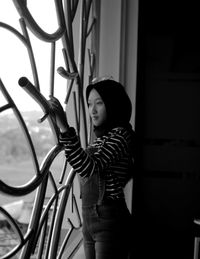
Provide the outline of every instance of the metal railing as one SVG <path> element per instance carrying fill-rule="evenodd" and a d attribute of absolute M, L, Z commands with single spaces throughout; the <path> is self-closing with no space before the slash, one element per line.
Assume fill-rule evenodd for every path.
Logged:
<path fill-rule="evenodd" d="M 0 178 L 0 192 L 4 195 L 8 195 L 14 197 L 20 197 L 36 191 L 30 222 L 25 232 L 22 231 L 14 218 L 7 212 L 5 208 L 0 207 L 0 214 L 4 216 L 12 228 L 18 240 L 18 244 L 13 249 L 2 256 L 1 259 L 16 258 L 24 259 L 31 258 L 36 258 L 61 259 L 63 255 L 66 258 L 72 258 L 75 252 L 79 247 L 82 241 L 81 228 L 82 223 L 79 208 L 77 204 L 76 194 L 73 189 L 73 183 L 76 176 L 72 168 L 66 177 L 67 160 L 64 161 L 63 169 L 60 173 L 60 181 L 58 186 L 51 170 L 51 167 L 54 160 L 63 150 L 63 146 L 59 143 L 59 131 L 57 127 L 50 107 L 47 100 L 42 93 L 37 68 L 27 26 L 38 39 L 51 43 L 51 63 L 50 86 L 49 95 L 54 95 L 55 58 L 56 42 L 61 40 L 63 47 L 62 51 L 65 64 L 65 68 L 60 66 L 57 70 L 58 74 L 65 78 L 68 85 L 65 101 L 66 106 L 71 95 L 72 90 L 76 84 L 77 90 L 73 92 L 74 107 L 76 116 L 76 129 L 81 138 L 82 146 L 86 147 L 88 140 L 88 135 L 85 106 L 83 98 L 85 71 L 85 62 L 86 42 L 95 25 L 96 19 L 94 16 L 95 1 L 89 0 L 55 0 L 55 8 L 58 19 L 58 28 L 53 34 L 48 34 L 41 28 L 33 17 L 29 8 L 26 0 L 13 0 L 14 5 L 18 11 L 21 18 L 19 20 L 21 27 L 22 33 L 18 31 L 10 25 L 0 21 L 0 29 L 5 29 L 14 34 L 24 45 L 28 52 L 34 82 L 32 83 L 24 76 L 20 77 L 18 83 L 40 106 L 45 115 L 37 121 L 41 123 L 47 119 L 55 140 L 55 144 L 46 155 L 41 164 L 39 163 L 32 140 L 25 122 L 18 108 L 6 88 L 2 80 L 0 78 L 0 89 L 6 101 L 5 105 L 0 106 L 0 114 L 8 110 L 12 110 L 20 125 L 26 139 L 27 145 L 30 151 L 35 174 L 29 182 L 21 186 L 13 186 L 6 183 Z M 78 62 L 75 61 L 73 31 L 73 23 L 79 4 L 80 6 L 80 28 L 78 56 Z M 65 218 L 66 209 L 69 199 L 71 193 L 72 209 L 77 218 L 77 227 L 67 215 L 68 226 L 67 231 L 62 229 Z M 95 65 L 94 58 L 95 53 L 89 50 L 89 66 L 90 68 L 88 76 L 89 82 L 93 77 L 94 69 Z M 53 192 L 46 204 L 45 202 L 47 187 L 49 184 L 52 186 Z M 71 239 L 74 232 L 76 232 L 76 238 Z"/>

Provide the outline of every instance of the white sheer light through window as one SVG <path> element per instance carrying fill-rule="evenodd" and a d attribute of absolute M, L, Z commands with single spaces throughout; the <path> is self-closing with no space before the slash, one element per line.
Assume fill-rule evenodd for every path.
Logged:
<path fill-rule="evenodd" d="M 0 27 L 0 77 L 20 110 L 36 110 L 40 107 L 18 86 L 18 81 L 20 77 L 25 76 L 33 83 L 33 80 L 30 62 L 26 48 L 20 40 L 12 33 Z M 48 98 L 50 81 L 49 79 L 50 71 L 50 56 L 51 44 L 43 41 L 37 38 L 28 30 L 36 62 L 41 92 Z M 48 33 L 53 33 L 58 27 L 54 1 L 44 0 L 43 1 L 37 0 L 32 1 L 27 1 L 29 9 L 40 27 Z M 22 33 L 19 21 L 20 17 L 12 1 L 0 1 L 0 22 L 6 23 L 16 29 L 21 33 Z M 66 81 L 55 72 L 55 84 L 59 86 L 55 88 L 55 95 L 63 104 L 66 91 Z M 57 41 L 55 70 L 64 64 L 62 53 L 61 41 Z M 0 95 L 0 103 L 4 102 L 1 93 Z"/>

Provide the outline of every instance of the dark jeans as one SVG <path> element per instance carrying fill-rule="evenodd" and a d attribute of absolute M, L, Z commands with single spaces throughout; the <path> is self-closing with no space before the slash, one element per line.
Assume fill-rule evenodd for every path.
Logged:
<path fill-rule="evenodd" d="M 120 203 L 117 202 L 115 203 L 89 206 L 82 209 L 83 217 L 83 230 L 84 246 L 86 259 L 127 259 L 130 248 L 130 238 L 132 229 L 131 226 L 132 223 L 131 216 L 124 202 Z"/>

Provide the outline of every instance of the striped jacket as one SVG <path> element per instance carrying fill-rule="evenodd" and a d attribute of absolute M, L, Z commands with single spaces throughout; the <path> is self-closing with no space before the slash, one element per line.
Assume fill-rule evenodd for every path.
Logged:
<path fill-rule="evenodd" d="M 123 190 L 127 182 L 130 178 L 133 163 L 133 159 L 130 154 L 131 154 L 130 150 L 131 136 L 129 132 L 125 129 L 121 127 L 118 127 L 113 129 L 106 134 L 101 137 L 97 138 L 92 144 L 88 146 L 85 151 L 81 146 L 80 141 L 73 128 L 70 128 L 71 132 L 70 136 L 65 134 L 60 136 L 60 142 L 64 145 L 65 149 L 65 154 L 69 163 L 80 176 L 84 178 L 89 178 L 93 174 L 99 172 L 105 180 L 106 184 L 106 194 L 105 194 L 107 198 L 118 199 L 123 198 L 124 194 Z"/>

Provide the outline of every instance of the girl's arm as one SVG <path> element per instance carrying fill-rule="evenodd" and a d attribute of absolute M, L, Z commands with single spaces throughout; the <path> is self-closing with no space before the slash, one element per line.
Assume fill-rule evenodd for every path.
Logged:
<path fill-rule="evenodd" d="M 76 172 L 80 174 L 81 177 L 89 177 L 96 171 L 101 172 L 108 167 L 118 161 L 124 156 L 129 156 L 128 140 L 129 142 L 129 133 L 125 129 L 121 128 L 117 128 L 112 130 L 108 135 L 103 137 L 96 140 L 94 145 L 92 145 L 85 151 L 81 146 L 80 141 L 74 129 L 70 127 L 70 134 L 66 133 L 67 134 L 61 134 L 60 138 L 60 142 L 65 146 L 65 154 L 69 163 L 73 167 Z"/>

